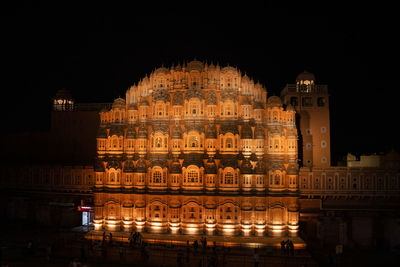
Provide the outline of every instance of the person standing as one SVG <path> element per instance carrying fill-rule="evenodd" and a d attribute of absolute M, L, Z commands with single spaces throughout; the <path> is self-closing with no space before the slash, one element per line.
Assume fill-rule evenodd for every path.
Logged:
<path fill-rule="evenodd" d="M 122 244 L 121 244 L 119 248 L 120 261 L 122 262 L 124 259 L 124 250 Z"/>
<path fill-rule="evenodd" d="M 259 255 L 257 250 L 255 247 L 254 252 L 254 256 L 253 254 L 254 260 L 254 267 L 258 267 L 259 265 Z"/>
<path fill-rule="evenodd" d="M 281 244 L 281 254 L 284 255 L 285 255 L 285 247 L 286 243 L 283 239 L 280 244 Z"/>
<path fill-rule="evenodd" d="M 46 255 L 47 261 L 49 261 L 50 263 L 52 256 L 52 246 L 53 245 L 49 244 L 48 245 L 46 248 Z"/>
<path fill-rule="evenodd" d="M 294 246 L 294 245 L 292 241 L 290 240 L 289 239 L 290 244 L 289 242 L 290 248 L 290 252 L 291 256 L 294 256 L 294 251 L 295 253 Z"/>
<path fill-rule="evenodd" d="M 106 233 L 104 230 L 102 240 L 103 245 L 102 243 L 103 247 L 104 246 L 106 238 Z"/>
<path fill-rule="evenodd" d="M 112 240 L 113 242 L 112 238 L 112 234 L 110 231 L 109 236 L 109 241 L 110 247 L 112 244 Z"/>

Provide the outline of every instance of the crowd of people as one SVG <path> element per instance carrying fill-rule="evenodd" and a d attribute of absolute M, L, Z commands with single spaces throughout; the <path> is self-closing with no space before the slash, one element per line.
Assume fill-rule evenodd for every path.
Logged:
<path fill-rule="evenodd" d="M 88 243 L 81 244 L 79 258 L 79 249 L 75 257 L 70 258 L 70 266 L 85 266 L 88 260 L 92 260 L 101 255 L 104 260 L 108 261 L 113 258 L 119 253 L 120 262 L 130 261 L 126 256 L 127 252 L 129 256 L 134 251 L 139 252 L 141 262 L 148 262 L 150 258 L 150 254 L 154 255 L 149 248 L 146 243 L 141 232 L 132 231 L 129 235 L 124 237 L 128 239 L 128 243 L 124 243 L 120 236 L 114 237 L 112 232 L 106 232 L 104 231 L 98 240 L 92 239 L 88 240 Z M 226 247 L 222 246 L 218 247 L 216 241 L 208 241 L 205 236 L 201 236 L 200 239 L 192 240 L 186 240 L 186 254 L 184 247 L 177 247 L 175 251 L 177 259 L 177 265 L 182 266 L 199 261 L 199 266 L 226 266 L 230 252 L 230 247 Z M 294 256 L 295 252 L 292 240 L 280 241 L 282 256 Z M 58 250 L 56 244 L 49 243 L 47 246 L 43 247 L 41 255 L 45 254 L 47 261 L 51 263 L 55 254 Z M 23 251 L 26 256 L 32 256 L 36 254 L 37 249 L 37 245 L 35 241 L 29 240 Z M 259 266 L 262 250 L 258 249 L 254 249 L 253 257 L 254 266 Z M 171 247 L 171 245 L 165 247 Z"/>

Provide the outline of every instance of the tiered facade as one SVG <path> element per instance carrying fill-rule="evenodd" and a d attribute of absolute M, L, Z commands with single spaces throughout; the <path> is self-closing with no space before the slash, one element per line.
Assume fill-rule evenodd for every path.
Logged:
<path fill-rule="evenodd" d="M 100 112 L 100 127 L 97 139 L 98 156 L 95 168 L 95 229 L 117 231 L 146 230 L 156 232 L 224 234 L 297 235 L 299 220 L 298 193 L 297 134 L 294 108 L 289 104 L 284 108 L 279 97 L 272 96 L 267 99 L 267 90 L 233 67 L 221 67 L 193 61 L 183 65 L 158 69 L 127 90 L 125 99 L 116 99 L 111 109 Z"/>

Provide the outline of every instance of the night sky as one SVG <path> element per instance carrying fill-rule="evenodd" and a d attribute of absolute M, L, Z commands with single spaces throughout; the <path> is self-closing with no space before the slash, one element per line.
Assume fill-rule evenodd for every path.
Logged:
<path fill-rule="evenodd" d="M 54 5 L 47 3 L 27 2 L 19 5 L 2 8 L 0 26 L 2 48 L 1 53 L 1 82 L 3 97 L 1 112 L 7 115 L 2 124 L 2 132 L 45 131 L 49 126 L 49 114 L 51 98 L 59 88 L 69 88 L 77 102 L 111 102 L 115 97 L 124 96 L 128 87 L 161 65 L 167 66 L 194 59 L 234 66 L 266 86 L 269 95 L 278 95 L 286 83 L 294 81 L 298 73 L 306 70 L 314 73 L 318 83 L 328 83 L 331 96 L 331 142 L 334 160 L 350 151 L 360 153 L 386 152 L 394 148 L 399 150 L 399 142 L 395 126 L 398 122 L 398 97 L 394 95 L 399 89 L 398 62 L 398 30 L 395 26 L 396 16 L 374 8 L 344 12 L 335 12 L 263 7 L 253 14 L 246 9 L 244 13 L 176 11 L 156 12 L 143 16 L 140 9 L 128 9 L 124 7 L 95 6 Z"/>

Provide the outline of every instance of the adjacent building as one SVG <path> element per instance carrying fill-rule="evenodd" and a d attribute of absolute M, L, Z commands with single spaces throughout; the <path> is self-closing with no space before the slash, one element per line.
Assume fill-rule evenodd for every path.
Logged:
<path fill-rule="evenodd" d="M 2 211 L 9 217 L 65 222 L 64 217 L 70 219 L 72 224 L 92 218 L 80 218 L 80 211 L 91 213 L 95 231 L 137 231 L 239 235 L 300 235 L 307 241 L 316 241 L 331 244 L 392 247 L 400 243 L 400 176 L 400 158 L 398 153 L 393 151 L 384 155 L 355 157 L 349 154 L 347 166 L 332 166 L 331 162 L 329 93 L 327 85 L 319 84 L 312 73 L 306 72 L 299 74 L 294 83 L 286 84 L 279 97 L 269 96 L 266 89 L 235 68 L 193 61 L 186 64 L 159 68 L 128 89 L 124 98 L 118 98 L 112 103 L 81 104 L 76 102 L 66 90 L 60 90 L 54 98 L 50 132 L 13 135 L 2 139 L 4 151 L 1 178 L 3 192 Z"/>

